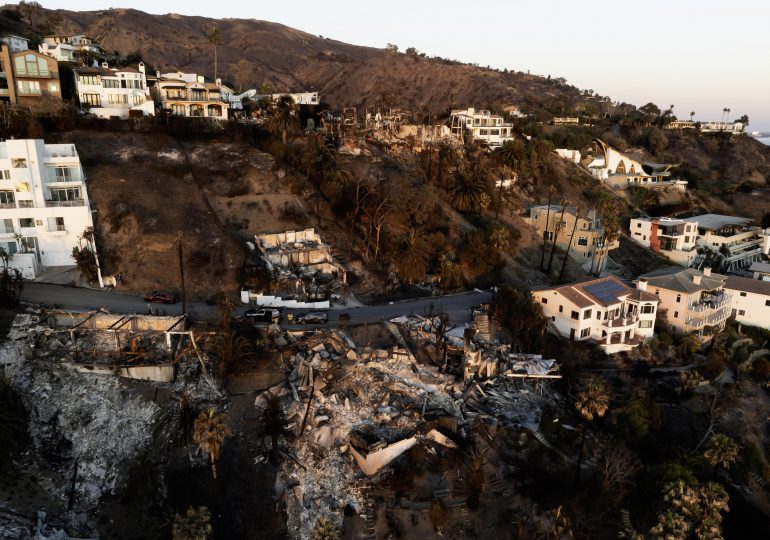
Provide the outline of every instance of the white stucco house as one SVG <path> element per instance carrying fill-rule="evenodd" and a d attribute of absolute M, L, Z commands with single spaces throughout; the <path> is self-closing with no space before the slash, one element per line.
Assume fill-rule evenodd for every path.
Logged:
<path fill-rule="evenodd" d="M 465 139 L 466 134 L 470 134 L 471 139 L 479 141 L 494 149 L 501 146 L 506 142 L 514 139 L 513 124 L 505 122 L 502 116 L 494 115 L 488 110 L 477 110 L 472 107 L 465 110 L 456 110 L 451 112 L 451 131 L 453 135 L 461 140 Z"/>
<path fill-rule="evenodd" d="M 728 276 L 724 288 L 732 295 L 732 307 L 731 314 L 737 322 L 748 325 L 761 327 L 770 330 L 770 281 L 732 276 Z"/>
<path fill-rule="evenodd" d="M 112 68 L 104 61 L 99 68 L 84 67 L 75 69 L 77 95 L 81 108 L 100 118 L 118 117 L 123 119 L 135 116 L 153 116 L 155 112 L 155 104 L 151 97 L 147 82 L 144 64 L 140 62 L 136 68 L 128 67 Z"/>
<path fill-rule="evenodd" d="M 696 225 L 698 230 L 697 247 L 723 254 L 723 271 L 728 272 L 748 268 L 754 262 L 762 262 L 770 253 L 770 229 L 763 230 L 761 227 L 753 226 L 753 219 L 715 214 L 704 214 L 682 219 Z"/>
<path fill-rule="evenodd" d="M 73 34 L 71 35 L 53 35 L 45 36 L 42 42 L 38 47 L 39 52 L 46 55 L 54 58 L 60 62 L 78 62 L 76 52 L 82 50 L 89 51 L 98 56 L 104 53 L 102 48 L 94 39 L 82 34 Z"/>
<path fill-rule="evenodd" d="M 534 302 L 540 304 L 544 315 L 550 322 L 550 328 L 559 335 L 574 341 L 590 341 L 596 343 L 608 354 L 631 350 L 647 338 L 653 336 L 658 302 L 658 297 L 641 288 L 632 288 L 613 276 L 609 276 L 561 286 L 533 290 L 532 294 Z"/>
<path fill-rule="evenodd" d="M 697 222 L 690 222 L 680 219 L 660 217 L 658 218 L 634 218 L 630 219 L 629 233 L 632 240 L 645 247 L 659 253 L 675 263 L 685 267 L 690 267 L 696 261 L 698 254 L 696 246 L 698 237 Z"/>
<path fill-rule="evenodd" d="M 671 170 L 675 165 L 643 161 L 628 154 L 624 154 L 603 141 L 595 138 L 592 154 L 585 164 L 593 176 L 615 190 L 623 190 L 633 186 L 638 186 L 648 188 L 672 188 L 684 191 L 687 187 L 686 181 L 671 178 Z"/>
<path fill-rule="evenodd" d="M 34 278 L 41 266 L 45 267 L 75 265 L 71 250 L 79 244 L 78 237 L 93 224 L 84 175 L 76 148 L 71 144 L 46 144 L 40 139 L 0 141 L 0 246 L 14 256 L 10 266 L 20 267 L 26 278 Z"/>

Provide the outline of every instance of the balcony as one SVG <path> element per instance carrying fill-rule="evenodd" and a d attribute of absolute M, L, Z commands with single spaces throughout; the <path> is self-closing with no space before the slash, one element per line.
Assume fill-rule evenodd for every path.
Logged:
<path fill-rule="evenodd" d="M 728 305 L 731 301 L 732 296 L 725 293 L 715 294 L 717 295 L 702 294 L 701 301 L 688 307 L 688 312 L 697 313 L 713 312 L 713 311 L 718 310 Z"/>
<path fill-rule="evenodd" d="M 46 229 L 47 232 L 51 233 L 62 232 L 66 232 L 66 228 L 65 225 L 61 224 L 59 225 L 48 225 Z"/>
<path fill-rule="evenodd" d="M 17 208 L 17 206 L 16 202 L 3 202 L 5 203 L 0 203 L 0 208 L 7 208 L 5 209 L 12 208 Z"/>
<path fill-rule="evenodd" d="M 45 202 L 47 207 L 69 207 L 84 206 L 85 204 L 84 199 L 76 199 L 74 200 L 61 201 L 47 200 Z"/>
<path fill-rule="evenodd" d="M 11 235 L 15 233 L 15 228 L 11 227 L 0 226 L 0 235 Z"/>
<path fill-rule="evenodd" d="M 613 320 L 603 321 L 602 326 L 612 329 L 620 329 L 632 326 L 638 322 L 639 318 L 638 314 L 634 313 L 629 316 L 617 318 Z"/>

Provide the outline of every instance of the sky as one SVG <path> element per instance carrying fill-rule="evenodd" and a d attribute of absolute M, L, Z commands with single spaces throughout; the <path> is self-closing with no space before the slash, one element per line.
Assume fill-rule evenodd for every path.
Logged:
<path fill-rule="evenodd" d="M 310 33 L 353 44 L 380 47 L 392 42 L 403 50 L 411 46 L 430 56 L 439 56 L 496 67 L 566 78 L 570 84 L 640 106 L 651 101 L 664 109 L 673 104 L 678 118 L 688 118 L 693 110 L 696 120 L 721 120 L 724 108 L 731 108 L 730 119 L 749 115 L 751 131 L 770 131 L 770 0 L 655 0 L 578 2 L 574 0 L 489 0 L 481 4 L 467 0 L 388 0 L 376 3 L 363 0 L 326 0 L 282 2 L 232 2 L 221 4 L 208 0 L 166 1 L 132 0 L 119 5 L 120 0 L 41 0 L 43 7 L 77 10 L 94 10 L 127 7 L 158 14 L 171 12 L 217 18 L 253 18 L 281 23 Z"/>

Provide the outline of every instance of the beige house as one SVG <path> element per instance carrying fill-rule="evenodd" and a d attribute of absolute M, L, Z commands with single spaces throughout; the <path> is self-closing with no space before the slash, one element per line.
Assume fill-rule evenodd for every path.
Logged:
<path fill-rule="evenodd" d="M 770 281 L 765 281 L 733 276 L 729 276 L 724 287 L 732 296 L 732 310 L 731 314 L 737 322 L 748 325 L 761 327 L 770 330 Z"/>
<path fill-rule="evenodd" d="M 203 117 L 226 121 L 228 117 L 228 104 L 223 99 L 220 79 L 215 83 L 207 83 L 202 75 L 178 73 L 176 74 L 163 74 L 152 89 L 153 96 L 160 109 L 166 111 L 173 116 L 198 117 Z"/>
<path fill-rule="evenodd" d="M 536 290 L 532 292 L 534 302 L 540 304 L 544 315 L 550 322 L 550 328 L 556 333 L 573 341 L 590 341 L 596 343 L 608 354 L 631 350 L 640 344 L 642 340 L 653 336 L 657 308 L 659 300 L 656 296 L 641 289 L 634 289 L 613 276 L 608 276 L 567 285 Z"/>
<path fill-rule="evenodd" d="M 617 239 L 608 242 L 605 237 L 605 230 L 594 208 L 585 214 L 578 215 L 576 207 L 567 205 L 562 216 L 562 206 L 552 204 L 549 211 L 549 205 L 534 206 L 530 209 L 528 214 L 523 217 L 524 221 L 533 226 L 541 237 L 545 237 L 550 247 L 553 243 L 555 237 L 556 246 L 565 251 L 569 248 L 569 256 L 580 265 L 586 271 L 600 272 L 604 266 L 609 252 L 620 246 Z"/>
<path fill-rule="evenodd" d="M 710 267 L 702 270 L 673 267 L 640 276 L 635 283 L 638 289 L 653 293 L 659 298 L 661 313 L 668 324 L 676 331 L 682 333 L 693 333 L 703 340 L 708 340 L 723 329 L 731 308 L 731 294 L 724 290 L 726 277 L 719 274 L 712 274 Z"/>

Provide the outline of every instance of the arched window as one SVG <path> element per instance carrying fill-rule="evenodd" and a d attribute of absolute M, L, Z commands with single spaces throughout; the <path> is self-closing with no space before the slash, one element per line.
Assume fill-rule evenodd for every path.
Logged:
<path fill-rule="evenodd" d="M 625 164 L 623 160 L 620 160 L 615 172 L 617 173 L 615 174 L 623 174 L 627 171 L 626 170 Z"/>

